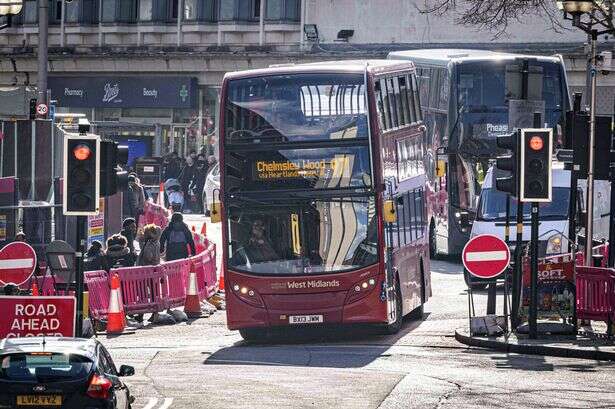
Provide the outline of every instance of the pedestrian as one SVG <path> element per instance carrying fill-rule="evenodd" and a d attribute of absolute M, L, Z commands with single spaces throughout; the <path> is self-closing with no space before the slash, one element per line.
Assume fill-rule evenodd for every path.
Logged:
<path fill-rule="evenodd" d="M 130 267 L 134 266 L 136 259 L 136 255 L 129 250 L 128 246 L 128 242 L 125 237 L 119 234 L 116 234 L 107 239 L 107 250 L 106 254 L 107 264 L 110 269 L 124 267 Z"/>
<path fill-rule="evenodd" d="M 136 254 L 135 248 L 134 246 L 134 242 L 137 236 L 137 226 L 136 222 L 134 218 L 126 218 L 123 222 L 122 229 L 120 233 L 127 241 L 127 245 L 131 253 Z"/>
<path fill-rule="evenodd" d="M 137 214 L 137 195 L 134 185 L 130 183 L 131 177 L 130 175 L 128 178 L 129 183 L 126 189 L 122 195 L 122 213 L 124 218 L 135 218 Z"/>
<path fill-rule="evenodd" d="M 191 199 L 191 204 L 194 205 L 194 210 L 200 213 L 204 213 L 202 196 L 203 198 L 203 192 L 207 175 L 207 162 L 203 160 L 201 161 L 197 161 L 196 169 L 191 186 L 191 190 L 194 194 L 195 201 Z"/>
<path fill-rule="evenodd" d="M 186 165 L 184 166 L 178 179 L 181 186 L 183 192 L 186 199 L 185 207 L 189 208 L 190 200 L 189 201 L 190 193 L 190 186 L 193 180 L 196 171 L 196 167 L 193 160 L 190 156 L 186 158 Z"/>
<path fill-rule="evenodd" d="M 103 270 L 108 271 L 107 259 L 101 242 L 97 240 L 93 240 L 85 255 L 83 263 L 84 267 L 84 271 L 96 271 Z"/>
<path fill-rule="evenodd" d="M 133 210 L 133 216 L 138 227 L 138 221 L 141 214 L 143 214 L 145 205 L 145 196 L 143 187 L 140 184 L 136 174 L 132 173 L 128 178 L 129 186 L 129 191 L 131 207 Z"/>
<path fill-rule="evenodd" d="M 189 257 L 188 250 L 188 246 L 190 249 L 191 255 L 195 255 L 196 253 L 193 237 L 188 227 L 183 220 L 183 215 L 180 213 L 174 213 L 171 218 L 171 221 L 162 233 L 160 241 L 160 250 L 162 254 L 166 251 L 166 260 L 169 261 L 180 259 L 184 259 Z"/>
<path fill-rule="evenodd" d="M 139 241 L 141 250 L 137 260 L 137 265 L 141 266 L 152 265 L 156 265 L 160 264 L 160 239 L 162 231 L 160 227 L 154 224 L 149 224 L 143 227 L 143 233 L 141 236 Z"/>

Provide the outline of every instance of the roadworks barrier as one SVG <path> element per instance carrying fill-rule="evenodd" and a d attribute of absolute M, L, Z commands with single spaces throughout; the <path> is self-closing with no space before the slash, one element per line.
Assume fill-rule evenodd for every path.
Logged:
<path fill-rule="evenodd" d="M 216 247 L 213 242 L 203 239 L 204 249 L 196 255 L 187 259 L 165 262 L 155 266 L 132 267 L 113 269 L 108 273 L 104 271 L 89 271 L 84 273 L 85 282 L 90 293 L 89 300 L 89 308 L 91 318 L 98 321 L 108 321 L 109 310 L 111 298 L 111 277 L 116 274 L 120 281 L 120 289 L 123 313 L 127 315 L 135 315 L 161 312 L 168 309 L 182 307 L 186 301 L 187 290 L 190 285 L 191 266 L 195 277 L 195 288 L 199 303 L 212 297 L 217 292 L 216 255 Z"/>

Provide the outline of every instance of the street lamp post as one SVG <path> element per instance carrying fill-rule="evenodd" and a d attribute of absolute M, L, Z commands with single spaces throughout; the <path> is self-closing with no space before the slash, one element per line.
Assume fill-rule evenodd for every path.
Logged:
<path fill-rule="evenodd" d="M 590 116 L 588 150 L 588 166 L 586 207 L 587 213 L 586 230 L 585 263 L 588 267 L 592 265 L 593 230 L 594 184 L 595 152 L 595 124 L 597 75 L 596 62 L 596 43 L 598 35 L 614 32 L 612 23 L 613 15 L 613 0 L 578 0 L 576 1 L 557 1 L 557 5 L 564 13 L 564 19 L 571 20 L 573 26 L 577 27 L 586 32 L 590 37 L 590 62 L 589 66 L 590 88 L 587 92 L 590 96 Z M 601 25 L 604 30 L 597 30 Z"/>

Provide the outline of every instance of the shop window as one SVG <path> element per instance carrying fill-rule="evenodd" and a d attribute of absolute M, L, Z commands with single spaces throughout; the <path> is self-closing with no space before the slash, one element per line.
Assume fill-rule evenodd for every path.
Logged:
<path fill-rule="evenodd" d="M 140 22 L 141 21 L 151 21 L 153 16 L 153 0 L 140 0 L 139 3 L 139 7 L 138 12 Z"/>
<path fill-rule="evenodd" d="M 186 21 L 194 21 L 213 22 L 217 21 L 218 0 L 184 0 L 183 15 L 183 19 Z"/>
<path fill-rule="evenodd" d="M 22 20 L 23 24 L 38 24 L 38 1 L 25 1 L 23 7 L 22 16 Z"/>

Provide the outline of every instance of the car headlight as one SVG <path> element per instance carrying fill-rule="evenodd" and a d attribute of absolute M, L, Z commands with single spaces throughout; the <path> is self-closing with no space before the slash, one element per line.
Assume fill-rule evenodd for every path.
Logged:
<path fill-rule="evenodd" d="M 555 234 L 549 238 L 547 243 L 546 252 L 547 255 L 556 254 L 561 254 L 562 252 L 563 240 L 563 236 L 560 234 Z"/>

